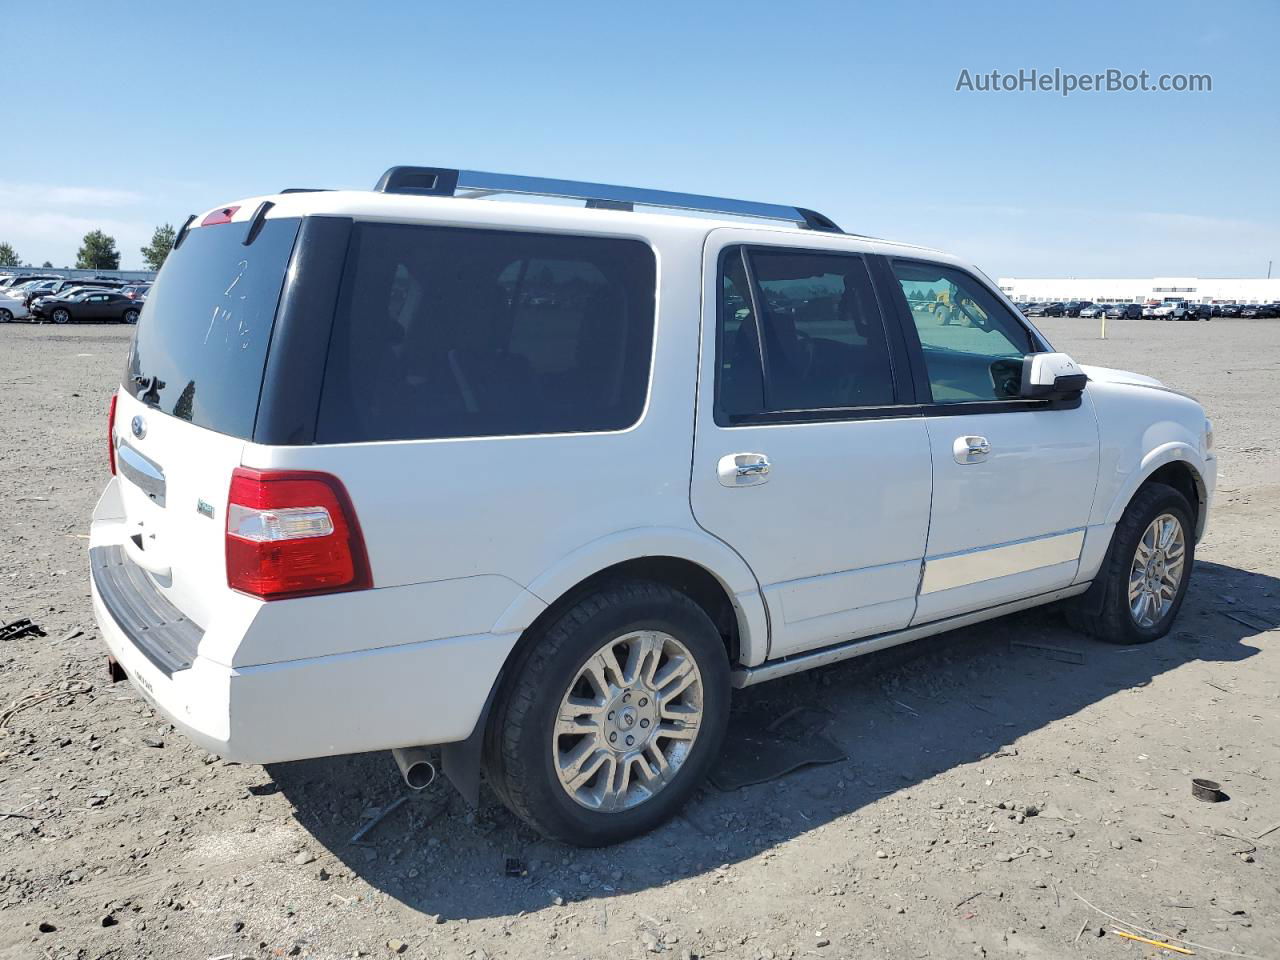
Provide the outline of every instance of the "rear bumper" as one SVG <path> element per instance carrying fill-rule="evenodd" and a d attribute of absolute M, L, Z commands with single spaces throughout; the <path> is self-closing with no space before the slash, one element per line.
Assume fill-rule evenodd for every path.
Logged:
<path fill-rule="evenodd" d="M 158 656 L 150 633 L 158 592 L 145 575 L 110 576 L 95 564 L 91 581 L 93 610 L 105 645 L 143 697 L 196 744 L 225 758 L 241 762 L 269 763 L 382 749 L 459 741 L 470 735 L 517 635 L 482 634 L 404 643 L 309 658 L 246 666 L 227 666 L 207 654 L 212 651 L 235 651 L 251 637 L 256 648 L 264 645 L 262 617 L 252 617 L 246 630 L 238 617 L 206 624 L 191 650 L 189 665 Z M 344 616 L 330 608 L 327 620 L 331 637 L 314 637 L 319 647 L 339 633 L 348 643 L 374 636 L 384 643 L 390 629 L 407 638 L 420 633 L 422 624 L 402 622 L 404 603 L 387 596 L 385 606 L 400 623 L 370 623 L 368 601 Z M 91 551 L 110 546 L 121 525 L 97 520 L 92 526 Z M 266 619 L 279 629 L 280 617 Z M 388 594 L 413 588 L 387 588 Z"/>

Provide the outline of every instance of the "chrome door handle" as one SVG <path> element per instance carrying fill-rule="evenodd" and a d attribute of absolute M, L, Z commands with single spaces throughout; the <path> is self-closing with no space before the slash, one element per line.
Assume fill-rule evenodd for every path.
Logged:
<path fill-rule="evenodd" d="M 962 436 L 955 439 L 953 446 L 953 456 L 957 463 L 964 464 L 978 462 L 988 457 L 991 451 L 991 445 L 985 437 L 977 436 Z"/>
<path fill-rule="evenodd" d="M 766 482 L 771 470 L 771 465 L 767 455 L 756 453 L 739 453 L 726 455 L 718 460 L 717 471 L 719 481 L 723 486 L 733 487 Z"/>

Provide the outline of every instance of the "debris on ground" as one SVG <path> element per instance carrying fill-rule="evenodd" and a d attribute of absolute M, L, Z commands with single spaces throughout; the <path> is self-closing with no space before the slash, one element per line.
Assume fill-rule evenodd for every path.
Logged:
<path fill-rule="evenodd" d="M 44 630 L 28 618 L 16 620 L 6 624 L 0 625 L 0 641 L 5 641 L 21 639 L 27 637 L 46 637 Z"/>

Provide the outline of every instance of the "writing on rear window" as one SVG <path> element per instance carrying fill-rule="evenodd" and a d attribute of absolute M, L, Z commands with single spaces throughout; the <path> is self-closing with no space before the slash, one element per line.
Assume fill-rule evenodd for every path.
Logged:
<path fill-rule="evenodd" d="M 125 388 L 137 398 L 167 414 L 216 431 L 247 439 L 252 436 L 268 346 L 286 272 L 300 220 L 292 218 L 268 220 L 251 245 L 245 247 L 243 224 L 229 223 L 192 229 L 166 261 L 142 311 L 125 378 Z"/>

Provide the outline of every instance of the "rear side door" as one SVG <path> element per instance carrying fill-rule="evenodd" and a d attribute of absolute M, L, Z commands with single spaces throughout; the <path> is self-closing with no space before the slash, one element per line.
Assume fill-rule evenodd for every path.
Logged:
<path fill-rule="evenodd" d="M 759 234 L 729 229 L 711 233 L 704 257 L 704 312 L 691 502 L 697 523 L 741 554 L 755 573 L 768 607 L 771 624 L 770 659 L 907 626 L 911 619 L 928 528 L 931 477 L 928 433 L 903 381 L 906 350 L 894 325 L 886 325 L 864 255 L 816 237 L 801 248 L 761 242 Z"/>
<path fill-rule="evenodd" d="M 921 623 L 1059 589 L 1074 582 L 1097 481 L 1100 437 L 1089 396 L 1072 405 L 1019 399 L 1023 358 L 1052 348 L 974 275 L 948 264 L 896 257 L 886 261 L 911 352 L 932 455 L 933 505 L 915 623 Z"/>

